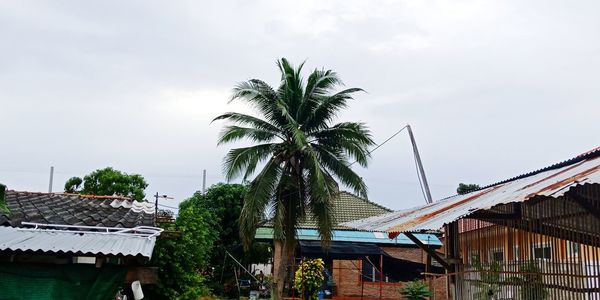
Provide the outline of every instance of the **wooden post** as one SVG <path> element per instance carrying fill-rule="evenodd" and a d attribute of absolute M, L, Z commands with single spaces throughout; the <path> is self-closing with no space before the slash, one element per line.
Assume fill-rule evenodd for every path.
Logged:
<path fill-rule="evenodd" d="M 363 300 L 364 290 L 364 280 L 362 270 L 364 269 L 362 265 L 364 258 L 359 261 L 360 265 L 360 269 L 357 271 L 359 271 L 361 287 L 361 300 Z"/>
<path fill-rule="evenodd" d="M 382 300 L 382 291 L 383 273 L 383 256 L 384 255 L 380 254 L 380 277 L 379 290 L 380 300 Z"/>

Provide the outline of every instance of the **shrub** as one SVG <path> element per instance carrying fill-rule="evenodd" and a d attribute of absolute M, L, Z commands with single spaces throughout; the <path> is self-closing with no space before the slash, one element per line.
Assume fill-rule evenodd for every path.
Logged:
<path fill-rule="evenodd" d="M 318 299 L 318 291 L 322 284 L 325 278 L 323 273 L 324 269 L 324 264 L 323 260 L 319 258 L 320 259 L 303 259 L 298 269 L 295 274 L 294 286 L 301 294 L 304 290 L 304 299 L 310 300 L 314 300 Z"/>
<path fill-rule="evenodd" d="M 428 285 L 420 281 L 416 280 L 406 284 L 403 288 L 400 289 L 400 294 L 407 299 L 412 300 L 419 300 L 426 299 L 432 296 L 433 294 L 429 288 Z"/>

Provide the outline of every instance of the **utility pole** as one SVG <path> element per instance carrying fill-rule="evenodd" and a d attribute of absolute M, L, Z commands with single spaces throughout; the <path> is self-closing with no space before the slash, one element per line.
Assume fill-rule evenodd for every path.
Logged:
<path fill-rule="evenodd" d="M 206 192 L 206 169 L 204 169 L 203 172 L 203 176 L 202 191 L 203 196 Z"/>
<path fill-rule="evenodd" d="M 49 188 L 48 193 L 52 193 L 53 183 L 54 168 L 52 165 L 50 168 L 49 186 Z"/>
<path fill-rule="evenodd" d="M 166 195 L 159 195 L 158 191 L 154 196 L 155 198 L 155 222 L 158 215 L 158 206 L 159 198 L 162 199 L 175 199 L 172 197 L 170 197 Z"/>
<path fill-rule="evenodd" d="M 433 203 L 432 197 L 430 191 L 428 184 L 423 166 L 421 160 L 416 143 L 412 130 L 410 126 L 411 125 L 406 125 L 412 145 L 415 159 L 419 173 L 418 176 L 420 176 L 426 196 L 426 199 L 427 203 Z"/>

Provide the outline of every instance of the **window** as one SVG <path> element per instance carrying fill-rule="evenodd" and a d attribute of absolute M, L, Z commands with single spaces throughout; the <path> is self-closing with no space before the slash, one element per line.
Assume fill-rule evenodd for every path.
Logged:
<path fill-rule="evenodd" d="M 567 256 L 572 257 L 578 257 L 579 255 L 580 248 L 580 244 L 575 242 L 567 241 Z"/>
<path fill-rule="evenodd" d="M 490 261 L 496 261 L 500 262 L 504 261 L 504 253 L 503 249 L 495 249 L 490 251 Z"/>
<path fill-rule="evenodd" d="M 552 257 L 552 250 L 551 246 L 547 245 L 537 245 L 533 247 L 533 258 L 536 259 L 551 259 Z"/>

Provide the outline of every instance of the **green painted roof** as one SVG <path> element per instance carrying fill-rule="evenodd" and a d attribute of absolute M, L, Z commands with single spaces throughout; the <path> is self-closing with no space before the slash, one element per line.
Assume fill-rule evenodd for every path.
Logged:
<path fill-rule="evenodd" d="M 392 212 L 392 210 L 348 192 L 339 192 L 337 196 L 334 199 L 333 214 L 336 224 L 357 220 Z M 309 213 L 309 217 L 299 223 L 298 228 L 315 228 L 318 226 Z M 335 229 L 348 229 L 348 227 L 338 225 L 333 228 Z"/>

